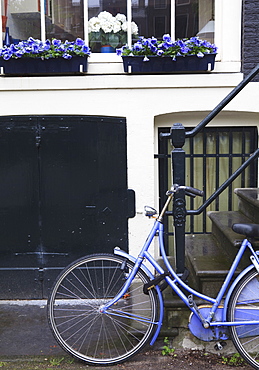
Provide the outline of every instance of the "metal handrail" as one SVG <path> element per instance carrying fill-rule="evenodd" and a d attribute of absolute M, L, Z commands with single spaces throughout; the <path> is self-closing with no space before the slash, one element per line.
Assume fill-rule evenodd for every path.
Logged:
<path fill-rule="evenodd" d="M 170 138 L 174 148 L 172 152 L 173 182 L 183 186 L 185 182 L 185 153 L 183 149 L 186 137 L 192 137 L 199 133 L 241 90 L 256 76 L 259 71 L 259 64 L 220 102 L 192 131 L 186 131 L 183 125 L 179 123 L 175 123 L 172 127 L 169 134 L 167 133 L 163 133 L 159 136 L 162 138 Z M 197 210 L 186 210 L 185 199 L 184 192 L 180 191 L 174 198 L 173 210 L 172 214 L 174 220 L 175 232 L 176 268 L 178 273 L 183 273 L 185 266 L 185 219 L 186 215 L 198 215 L 222 193 L 251 162 L 259 156 L 259 148 L 216 190 Z"/>
<path fill-rule="evenodd" d="M 193 129 L 185 132 L 185 136 L 188 137 L 192 137 L 199 133 L 221 110 L 240 92 L 257 74 L 259 71 L 259 64 L 232 90 L 208 115 Z M 160 137 L 169 138 L 171 137 L 171 133 L 162 133 L 161 132 Z"/>
<path fill-rule="evenodd" d="M 194 128 L 195 129 L 186 132 L 186 137 L 193 137 L 203 129 L 219 112 L 236 96 L 252 79 L 256 76 L 259 71 L 259 64 L 237 85 L 213 110 Z"/>
<path fill-rule="evenodd" d="M 187 210 L 186 213 L 188 215 L 198 215 L 204 211 L 224 190 L 245 170 L 250 164 L 253 161 L 259 156 L 259 148 L 238 168 L 215 192 L 196 210 Z"/>

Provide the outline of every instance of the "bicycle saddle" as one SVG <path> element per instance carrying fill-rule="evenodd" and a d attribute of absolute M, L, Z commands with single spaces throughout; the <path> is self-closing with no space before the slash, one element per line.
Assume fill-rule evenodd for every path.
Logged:
<path fill-rule="evenodd" d="M 253 237 L 258 238 L 259 236 L 259 224 L 248 224 L 238 223 L 232 225 L 232 230 L 237 233 L 244 235 L 247 237 Z"/>

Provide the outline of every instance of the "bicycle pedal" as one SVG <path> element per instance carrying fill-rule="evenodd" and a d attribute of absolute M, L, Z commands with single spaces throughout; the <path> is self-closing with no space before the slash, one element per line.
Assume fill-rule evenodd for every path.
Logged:
<path fill-rule="evenodd" d="M 228 344 L 226 342 L 222 341 L 221 342 L 217 342 L 214 347 L 215 350 L 220 351 L 218 350 L 223 350 L 223 348 Z"/>

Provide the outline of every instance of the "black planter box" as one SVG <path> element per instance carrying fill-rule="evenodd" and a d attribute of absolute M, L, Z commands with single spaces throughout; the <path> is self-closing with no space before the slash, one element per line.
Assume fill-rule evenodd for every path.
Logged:
<path fill-rule="evenodd" d="M 14 59 L 12 58 L 6 61 L 0 58 L 0 67 L 3 67 L 3 74 L 6 75 L 26 76 L 27 75 L 48 75 L 81 74 L 87 72 L 88 66 L 88 62 L 87 57 L 74 56 L 70 59 L 59 58 L 55 58 L 47 59 L 43 60 L 39 58 L 24 58 Z"/>
<path fill-rule="evenodd" d="M 148 56 L 149 61 L 143 61 L 144 56 L 122 56 L 123 60 L 124 72 L 135 73 L 162 73 L 197 72 L 201 72 L 210 71 L 214 69 L 215 58 L 216 54 L 205 54 L 203 58 L 200 58 L 195 55 L 182 56 L 176 57 L 175 61 L 169 56 L 162 57 L 154 56 Z"/>

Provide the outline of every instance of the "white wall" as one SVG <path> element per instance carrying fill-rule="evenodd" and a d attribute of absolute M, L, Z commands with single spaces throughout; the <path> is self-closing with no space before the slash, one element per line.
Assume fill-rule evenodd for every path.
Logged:
<path fill-rule="evenodd" d="M 125 116 L 127 120 L 128 170 L 128 187 L 135 190 L 137 215 L 129 221 L 129 229 L 130 251 L 135 255 L 139 247 L 145 240 L 150 221 L 143 216 L 144 205 L 157 206 L 157 174 L 154 154 L 157 150 L 157 126 L 169 126 L 177 121 L 191 125 L 199 121 L 225 97 L 228 92 L 241 81 L 242 75 L 238 73 L 230 74 L 180 75 L 156 75 L 152 76 L 116 75 L 90 75 L 74 77 L 16 77 L 0 77 L 0 115 L 74 114 L 85 115 Z M 219 125 L 253 124 L 258 125 L 258 118 L 259 108 L 256 97 L 259 92 L 259 83 L 250 83 L 224 110 L 232 112 L 214 120 L 212 124 Z"/>

